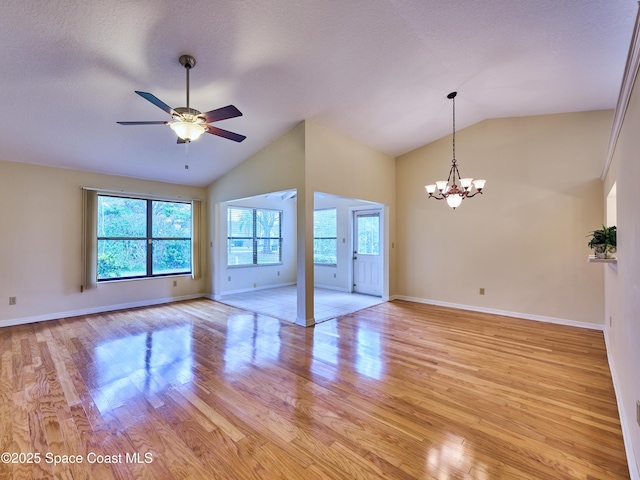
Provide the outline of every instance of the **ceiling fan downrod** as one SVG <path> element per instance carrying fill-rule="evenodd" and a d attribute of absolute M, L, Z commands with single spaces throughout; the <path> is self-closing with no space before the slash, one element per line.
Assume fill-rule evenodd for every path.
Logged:
<path fill-rule="evenodd" d="M 185 67 L 186 71 L 186 107 L 190 114 L 191 113 L 190 108 L 190 69 L 196 65 L 196 60 L 193 56 L 187 55 L 181 55 L 179 59 L 180 64 Z"/>

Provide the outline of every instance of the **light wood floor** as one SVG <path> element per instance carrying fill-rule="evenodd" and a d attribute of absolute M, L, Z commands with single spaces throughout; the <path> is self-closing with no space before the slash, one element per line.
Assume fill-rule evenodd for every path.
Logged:
<path fill-rule="evenodd" d="M 204 299 L 159 306 L 0 329 L 0 452 L 15 452 L 13 459 L 24 463 L 0 463 L 0 478 L 245 479 L 501 479 L 616 479 L 629 477 L 602 332 L 428 306 L 401 301 L 390 302 L 306 329 Z M 54 455 L 78 456 L 82 463 L 53 465 Z"/>

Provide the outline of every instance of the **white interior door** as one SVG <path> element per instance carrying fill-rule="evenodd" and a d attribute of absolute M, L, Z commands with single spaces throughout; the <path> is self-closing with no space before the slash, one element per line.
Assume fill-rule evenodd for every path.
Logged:
<path fill-rule="evenodd" d="M 353 283 L 353 292 L 378 296 L 382 296 L 383 276 L 382 239 L 380 210 L 363 210 L 354 212 L 354 228 Z"/>

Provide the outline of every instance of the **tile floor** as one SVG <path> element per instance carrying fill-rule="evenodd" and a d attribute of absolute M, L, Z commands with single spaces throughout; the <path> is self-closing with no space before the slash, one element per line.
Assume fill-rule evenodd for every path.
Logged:
<path fill-rule="evenodd" d="M 288 321 L 295 322 L 297 314 L 297 296 L 296 285 L 288 286 L 222 296 L 219 301 L 225 304 Z M 373 306 L 384 302 L 381 297 L 342 292 L 320 288 L 314 288 L 314 316 L 317 323 Z"/>

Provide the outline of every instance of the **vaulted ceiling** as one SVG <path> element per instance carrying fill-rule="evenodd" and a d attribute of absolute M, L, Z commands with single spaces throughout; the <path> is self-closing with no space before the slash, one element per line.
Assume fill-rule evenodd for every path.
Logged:
<path fill-rule="evenodd" d="M 632 0 L 480 0 L 232 0 L 40 1 L 4 2 L 0 10 L 0 159 L 86 170 L 194 185 L 209 184 L 306 118 L 395 157 L 451 133 L 451 103 L 445 96 L 456 89 L 457 129 L 491 118 L 614 108 L 617 98 L 638 4 Z M 198 62 L 191 72 L 190 105 L 204 112 L 233 103 L 244 115 L 215 125 L 248 136 L 241 144 L 207 134 L 185 148 L 167 125 L 122 126 L 115 123 L 124 120 L 169 120 L 168 115 L 133 92 L 148 91 L 172 107 L 185 107 L 185 70 L 177 61 L 181 54 L 192 54 Z"/>

